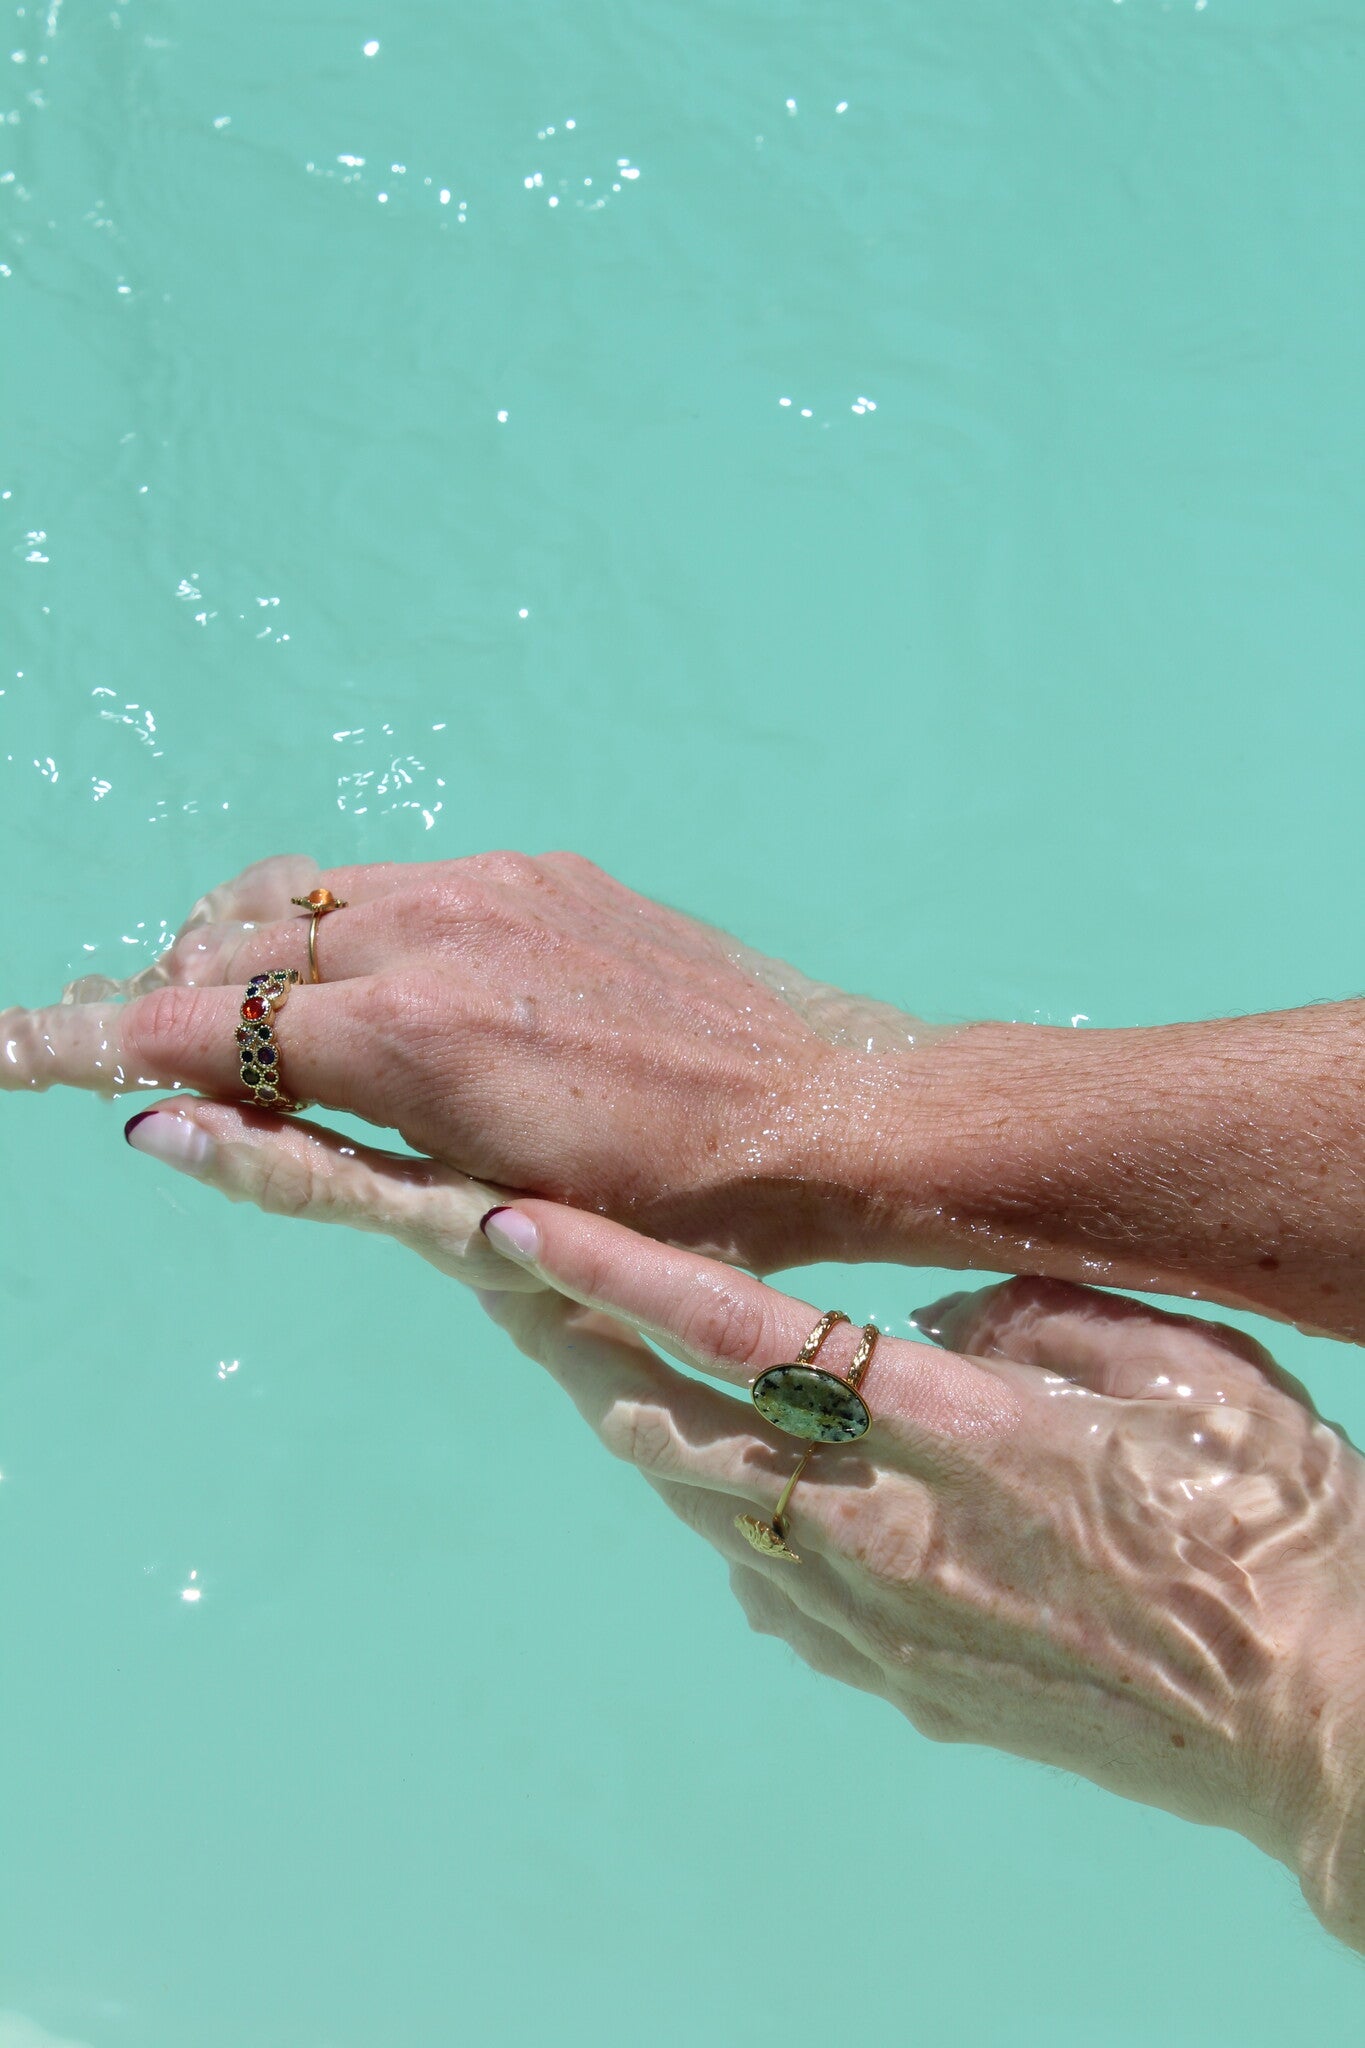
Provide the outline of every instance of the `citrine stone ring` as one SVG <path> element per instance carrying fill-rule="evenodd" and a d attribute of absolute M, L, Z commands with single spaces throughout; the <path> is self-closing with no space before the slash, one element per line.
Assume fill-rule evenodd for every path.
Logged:
<path fill-rule="evenodd" d="M 845 1375 L 840 1376 L 813 1363 L 832 1328 L 851 1319 L 835 1309 L 822 1316 L 793 1361 L 768 1368 L 750 1383 L 750 1394 L 757 1412 L 771 1425 L 807 1444 L 784 1489 L 770 1523 L 752 1515 L 735 1517 L 735 1526 L 752 1546 L 763 1554 L 795 1563 L 801 1561 L 787 1541 L 786 1512 L 796 1485 L 815 1450 L 823 1443 L 848 1443 L 865 1435 L 871 1425 L 871 1414 L 859 1391 L 880 1334 L 872 1322 L 863 1326 L 861 1343 Z"/>
<path fill-rule="evenodd" d="M 343 909 L 348 906 L 344 900 L 336 898 L 330 888 L 320 887 L 311 891 L 307 896 L 290 899 L 293 904 L 311 913 L 308 938 L 308 958 L 311 983 L 317 985 L 321 980 L 317 962 L 316 939 L 319 919 L 335 910 Z"/>

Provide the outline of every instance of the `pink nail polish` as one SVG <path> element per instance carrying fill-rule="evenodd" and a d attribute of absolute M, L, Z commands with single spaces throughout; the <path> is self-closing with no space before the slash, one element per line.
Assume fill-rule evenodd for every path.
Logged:
<path fill-rule="evenodd" d="M 497 1251 L 520 1262 L 534 1262 L 540 1250 L 539 1232 L 531 1220 L 513 1207 L 504 1205 L 490 1210 L 481 1218 L 480 1229 Z"/>
<path fill-rule="evenodd" d="M 197 1176 L 205 1171 L 214 1149 L 213 1141 L 195 1124 L 183 1116 L 160 1110 L 140 1112 L 125 1125 L 125 1139 L 131 1147 L 186 1173 Z"/>

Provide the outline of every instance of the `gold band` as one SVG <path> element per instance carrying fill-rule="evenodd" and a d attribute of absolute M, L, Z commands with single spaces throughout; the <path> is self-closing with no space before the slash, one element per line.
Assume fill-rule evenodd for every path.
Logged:
<path fill-rule="evenodd" d="M 850 1320 L 842 1311 L 828 1311 L 814 1328 L 793 1361 L 765 1369 L 751 1384 L 751 1397 L 763 1418 L 786 1433 L 806 1440 L 806 1447 L 781 1494 L 770 1523 L 754 1515 L 737 1516 L 734 1525 L 752 1546 L 762 1554 L 792 1562 L 801 1562 L 787 1540 L 786 1513 L 796 1486 L 818 1445 L 853 1441 L 867 1433 L 872 1417 L 858 1390 L 872 1358 L 880 1334 L 873 1322 L 863 1326 L 860 1345 L 844 1376 L 837 1375 L 813 1364 L 832 1328 Z"/>
<path fill-rule="evenodd" d="M 273 1032 L 273 1015 L 285 1005 L 291 989 L 301 980 L 297 969 L 269 970 L 253 977 L 247 986 L 235 1035 L 238 1047 L 241 1084 L 257 1105 L 279 1112 L 294 1112 L 308 1106 L 291 1098 L 284 1089 L 280 1068 L 280 1051 Z"/>
<path fill-rule="evenodd" d="M 316 944 L 318 921 L 332 911 L 347 908 L 346 901 L 336 898 L 330 889 L 321 886 L 304 897 L 290 899 L 292 903 L 311 913 L 308 937 L 308 956 L 310 980 L 313 985 L 320 984 L 321 978 L 318 968 Z"/>

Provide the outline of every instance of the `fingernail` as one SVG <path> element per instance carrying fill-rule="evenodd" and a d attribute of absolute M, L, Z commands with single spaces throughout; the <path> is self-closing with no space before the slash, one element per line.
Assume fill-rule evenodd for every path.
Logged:
<path fill-rule="evenodd" d="M 943 1296 L 928 1306 L 914 1310 L 908 1318 L 910 1326 L 931 1342 L 943 1344 L 946 1321 L 952 1310 L 967 1297 L 963 1290 Z"/>
<path fill-rule="evenodd" d="M 186 1117 L 158 1110 L 146 1110 L 133 1117 L 125 1126 L 125 1139 L 132 1148 L 145 1153 L 183 1172 L 198 1176 L 204 1171 L 214 1150 L 213 1142 L 204 1131 Z"/>
<path fill-rule="evenodd" d="M 534 1262 L 540 1250 L 539 1232 L 531 1220 L 513 1207 L 504 1205 L 489 1210 L 481 1219 L 480 1227 L 487 1240 L 501 1253 L 520 1262 Z"/>

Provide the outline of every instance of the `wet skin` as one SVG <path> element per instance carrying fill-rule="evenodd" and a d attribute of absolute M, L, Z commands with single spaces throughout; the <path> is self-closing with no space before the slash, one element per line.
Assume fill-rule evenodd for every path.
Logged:
<path fill-rule="evenodd" d="M 573 856 L 496 855 L 432 867 L 320 871 L 305 859 L 268 860 L 201 901 L 165 958 L 130 985 L 80 983 L 61 1007 L 0 1017 L 0 1073 L 8 1087 L 235 1089 L 237 1008 L 250 973 L 306 964 L 307 922 L 289 901 L 322 882 L 349 902 L 319 929 L 323 986 L 297 989 L 277 1034 L 291 1090 L 398 1131 L 426 1158 L 399 1159 L 223 1103 L 187 1102 L 139 1122 L 132 1142 L 265 1209 L 387 1231 L 483 1290 L 493 1315 L 573 1393 L 594 1425 L 725 1556 L 754 1625 L 782 1634 L 817 1667 L 887 1697 L 931 1735 L 988 1742 L 1069 1766 L 1124 1794 L 1241 1831 L 1296 1870 L 1315 1911 L 1344 1939 L 1363 1947 L 1362 1461 L 1247 1340 L 1063 1285 L 1078 1277 L 1215 1297 L 1349 1338 L 1365 1337 L 1365 1011 L 1356 1003 L 1206 1025 L 1085 1034 L 986 1024 L 945 1033 L 811 982 L 696 921 L 649 903 Z M 670 1373 L 644 1338 L 730 1381 L 793 1357 L 815 1314 L 742 1274 L 829 1256 L 1021 1269 L 1037 1276 L 941 1310 L 942 1353 L 884 1339 L 865 1384 L 875 1426 L 858 1444 L 824 1446 L 791 1509 L 799 1569 L 744 1546 L 735 1515 L 773 1512 L 793 1451 L 746 1406 Z M 512 1189 L 580 1208 L 518 1197 L 515 1212 L 538 1234 L 531 1258 L 481 1236 L 477 1219 Z"/>
<path fill-rule="evenodd" d="M 1241 1833 L 1294 1870 L 1315 1913 L 1344 1941 L 1365 1950 L 1365 1462 L 1258 1345 L 1240 1333 L 1053 1280 L 1025 1279 L 951 1298 L 918 1320 L 940 1348 L 882 1337 L 861 1385 L 874 1421 L 858 1442 L 821 1445 L 794 1494 L 787 1524 L 800 1564 L 758 1554 L 736 1530 L 737 1516 L 770 1517 L 801 1448 L 736 1396 L 758 1372 L 794 1357 L 819 1312 L 727 1266 L 658 1244 L 601 1217 L 534 1200 L 508 1206 L 443 1167 L 350 1147 L 320 1130 L 223 1104 L 185 1101 L 143 1114 L 130 1133 L 134 1147 L 272 1213 L 387 1232 L 477 1288 L 488 1312 L 567 1392 L 610 1451 L 634 1464 L 666 1504 L 729 1562 L 732 1586 L 755 1629 L 783 1637 L 816 1670 L 886 1698 L 927 1736 L 989 1744 L 1073 1770 L 1122 1795 Z M 838 1328 L 821 1360 L 845 1370 L 860 1332 Z M 672 1370 L 653 1346 L 725 1383 L 710 1387 Z"/>
<path fill-rule="evenodd" d="M 290 901 L 322 882 L 348 901 L 318 931 L 324 987 L 299 989 L 280 1028 L 287 1079 L 296 1094 L 397 1131 L 416 1149 L 480 1180 L 596 1209 L 648 1233 L 764 1272 L 831 1257 L 1027 1272 L 1214 1299 L 1346 1339 L 1365 1340 L 1365 1008 L 1350 1002 L 1258 1017 L 1134 1030 L 1074 1031 L 987 1022 L 948 1032 L 815 982 L 691 918 L 647 900 L 575 856 L 498 853 L 455 862 L 321 871 L 306 857 L 269 858 L 201 900 L 164 959 L 126 985 L 86 979 L 56 1008 L 0 1013 L 0 1086 L 28 1089 L 63 1084 L 109 1091 L 177 1085 L 236 1094 L 234 1029 L 242 984 L 264 967 L 306 967 L 308 921 Z"/>

